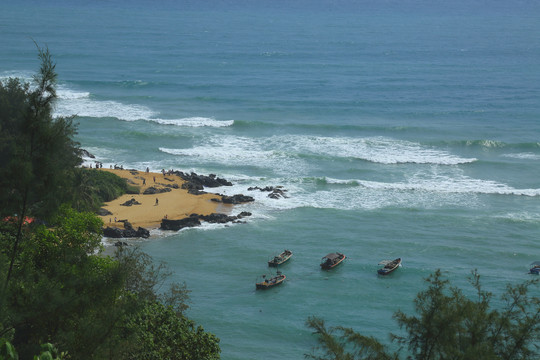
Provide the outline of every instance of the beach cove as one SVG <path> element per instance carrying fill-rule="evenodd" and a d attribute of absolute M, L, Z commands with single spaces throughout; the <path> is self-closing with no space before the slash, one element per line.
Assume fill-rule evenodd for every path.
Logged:
<path fill-rule="evenodd" d="M 141 227 L 149 229 L 154 229 L 160 226 L 162 219 L 178 220 L 188 217 L 192 214 L 208 215 L 218 212 L 230 213 L 231 207 L 211 200 L 221 198 L 217 194 L 206 194 L 194 195 L 189 193 L 187 189 L 181 189 L 182 184 L 186 182 L 175 175 L 134 170 L 114 169 L 108 169 L 102 168 L 97 171 L 107 171 L 125 179 L 130 184 L 139 188 L 141 194 L 125 194 L 110 202 L 105 203 L 104 208 L 113 214 L 100 217 L 106 226 L 123 226 L 122 220 L 127 220 L 135 227 Z M 156 189 L 170 188 L 170 191 L 153 194 L 142 194 L 152 187 Z M 126 206 L 121 205 L 134 200 L 138 204 Z"/>

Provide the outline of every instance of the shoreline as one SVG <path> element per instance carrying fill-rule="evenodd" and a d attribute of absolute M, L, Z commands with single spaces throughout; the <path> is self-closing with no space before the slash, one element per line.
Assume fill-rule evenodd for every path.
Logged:
<path fill-rule="evenodd" d="M 107 215 L 98 215 L 104 223 L 104 227 L 124 228 L 123 221 L 127 220 L 135 229 L 141 227 L 149 230 L 159 228 L 163 219 L 174 220 L 179 220 L 187 218 L 192 214 L 207 215 L 215 213 L 229 214 L 232 210 L 232 206 L 211 200 L 221 198 L 219 194 L 206 193 L 197 195 L 190 193 L 185 189 L 181 188 L 186 181 L 174 174 L 167 174 L 142 171 L 131 169 L 111 169 L 101 168 L 99 169 L 89 169 L 89 171 L 107 171 L 127 180 L 129 184 L 139 188 L 139 194 L 125 194 L 116 199 L 105 203 L 102 207 L 113 214 Z M 153 186 L 159 193 L 149 194 L 142 194 Z M 130 201 L 135 204 L 128 206 L 120 205 Z"/>

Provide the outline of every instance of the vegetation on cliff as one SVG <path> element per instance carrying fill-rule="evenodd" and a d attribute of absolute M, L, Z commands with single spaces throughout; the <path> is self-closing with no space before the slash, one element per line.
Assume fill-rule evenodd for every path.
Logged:
<path fill-rule="evenodd" d="M 0 84 L 0 243 L 0 359 L 29 359 L 38 354 L 39 359 L 219 359 L 219 339 L 188 319 L 183 312 L 187 307 L 188 291 L 183 284 L 173 284 L 165 294 L 160 291 L 169 275 L 164 264 L 158 264 L 135 248 L 117 252 L 114 257 L 102 255 L 101 241 L 102 221 L 91 213 L 104 202 L 132 190 L 124 180 L 111 174 L 78 168 L 81 162 L 79 145 L 74 139 L 76 127 L 71 118 L 53 118 L 52 111 L 56 97 L 56 72 L 49 50 L 38 49 L 41 66 L 31 85 L 12 78 Z"/>

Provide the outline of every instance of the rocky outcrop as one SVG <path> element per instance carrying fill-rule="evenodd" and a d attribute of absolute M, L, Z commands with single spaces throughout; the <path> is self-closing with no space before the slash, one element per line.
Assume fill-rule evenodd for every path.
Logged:
<path fill-rule="evenodd" d="M 150 187 L 146 189 L 145 190 L 143 193 L 145 195 L 152 195 L 161 193 L 170 192 L 171 190 L 171 188 L 170 187 L 158 188 L 152 187 Z"/>
<path fill-rule="evenodd" d="M 95 159 L 95 156 L 86 150 L 85 149 L 81 149 L 81 156 L 84 157 L 88 158 Z"/>
<path fill-rule="evenodd" d="M 232 183 L 224 179 L 217 177 L 214 173 L 207 176 L 203 175 L 199 175 L 193 172 L 191 174 L 187 174 L 180 171 L 175 171 L 173 173 L 183 179 L 185 182 L 182 186 L 182 188 L 193 194 L 199 195 L 204 193 L 203 191 L 204 187 L 212 188 L 224 186 L 232 186 Z"/>
<path fill-rule="evenodd" d="M 160 229 L 165 230 L 172 230 L 177 231 L 183 228 L 188 227 L 192 227 L 199 226 L 201 225 L 200 220 L 196 217 L 191 216 L 191 217 L 186 218 L 177 220 L 167 219 L 162 219 Z"/>
<path fill-rule="evenodd" d="M 274 187 L 272 186 L 268 186 L 264 188 L 256 187 L 252 187 L 248 188 L 248 191 L 258 190 L 262 192 L 271 192 L 268 195 L 269 198 L 277 199 L 282 198 L 286 198 L 288 197 L 284 194 L 288 191 L 281 186 Z"/>
<path fill-rule="evenodd" d="M 133 198 L 119 205 L 124 206 L 141 205 L 141 203 L 136 200 Z"/>
<path fill-rule="evenodd" d="M 147 238 L 150 236 L 150 232 L 147 229 L 140 227 L 136 230 L 132 228 L 126 229 L 122 229 L 115 227 L 106 227 L 103 231 L 103 236 L 111 238 L 133 238 L 137 237 L 142 238 Z"/>
<path fill-rule="evenodd" d="M 161 225 L 160 229 L 165 230 L 170 230 L 177 231 L 184 228 L 189 227 L 193 227 L 200 226 L 202 221 L 210 223 L 217 223 L 222 224 L 231 222 L 236 223 L 240 222 L 239 220 L 252 214 L 248 212 L 242 212 L 235 216 L 231 216 L 224 214 L 215 213 L 208 215 L 191 214 L 190 217 L 178 220 L 162 219 Z"/>
<path fill-rule="evenodd" d="M 147 229 L 140 227 L 136 230 L 133 227 L 127 220 L 120 220 L 124 225 L 124 229 L 113 227 L 108 227 L 103 230 L 104 236 L 111 238 L 133 238 L 137 237 L 142 238 L 147 238 L 150 236 L 150 232 Z"/>
<path fill-rule="evenodd" d="M 250 196 L 246 196 L 242 194 L 239 194 L 231 196 L 223 195 L 219 195 L 221 196 L 220 200 L 219 198 L 213 198 L 212 201 L 227 204 L 239 204 L 243 203 L 252 202 L 254 201 L 254 198 Z"/>

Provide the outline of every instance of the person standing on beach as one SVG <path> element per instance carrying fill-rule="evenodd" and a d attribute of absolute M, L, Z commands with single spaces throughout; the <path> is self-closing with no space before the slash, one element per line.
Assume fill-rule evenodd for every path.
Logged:
<path fill-rule="evenodd" d="M 159 205 L 158 204 L 158 198 L 156 198 L 155 206 Z"/>

